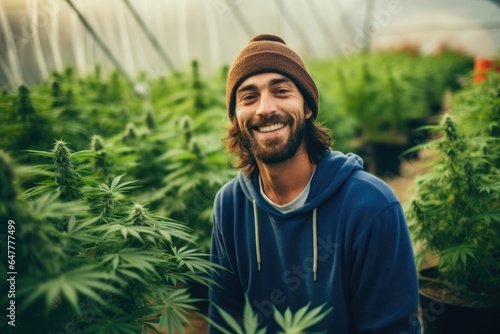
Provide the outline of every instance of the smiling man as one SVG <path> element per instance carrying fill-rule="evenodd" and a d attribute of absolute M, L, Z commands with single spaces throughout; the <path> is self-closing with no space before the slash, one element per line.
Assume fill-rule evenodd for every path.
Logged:
<path fill-rule="evenodd" d="M 227 82 L 227 108 L 231 123 L 225 138 L 228 150 L 238 156 L 239 175 L 219 190 L 214 206 L 211 260 L 227 269 L 215 277 L 216 284 L 210 290 L 210 301 L 242 321 L 246 295 L 261 324 L 270 334 L 280 330 L 273 317 L 274 309 L 284 312 L 288 308 L 295 312 L 309 303 L 313 307 L 323 305 L 334 310 L 309 332 L 354 333 L 420 333 L 420 325 L 417 315 L 418 297 L 417 276 L 409 234 L 401 206 L 391 189 L 381 180 L 362 170 L 362 160 L 355 155 L 331 151 L 330 131 L 315 121 L 319 110 L 319 95 L 315 84 L 299 56 L 279 37 L 271 35 L 258 35 L 236 57 L 231 67 Z M 213 305 L 210 312 L 211 321 L 224 326 L 224 320 Z M 211 325 L 210 333 L 218 333 L 217 327 Z"/>
<path fill-rule="evenodd" d="M 312 111 L 304 112 L 304 100 L 300 92 L 291 79 L 277 73 L 266 73 L 253 76 L 244 81 L 236 93 L 237 109 L 239 126 L 242 131 L 250 150 L 258 161 L 268 165 L 285 161 L 293 157 L 303 142 L 305 118 L 311 118 Z M 278 108 L 274 104 L 280 104 L 280 109 L 289 111 L 284 113 L 277 113 L 270 111 Z"/>

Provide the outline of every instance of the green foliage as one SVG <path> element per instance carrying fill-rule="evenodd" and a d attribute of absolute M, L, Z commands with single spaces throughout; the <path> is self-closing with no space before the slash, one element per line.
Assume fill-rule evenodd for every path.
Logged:
<path fill-rule="evenodd" d="M 9 155 L 4 152 L 5 151 L 0 150 L 0 181 L 1 185 L 0 192 L 0 217 L 3 221 L 7 221 L 11 217 L 12 217 L 15 211 L 15 203 L 17 196 L 18 191 L 12 181 L 14 177 L 14 168 L 13 164 Z"/>
<path fill-rule="evenodd" d="M 209 250 L 213 200 L 216 192 L 223 184 L 236 175 L 236 170 L 230 166 L 230 157 L 224 151 L 220 140 L 227 117 L 225 109 L 225 77 L 218 77 L 209 82 L 201 76 L 198 63 L 193 61 L 191 73 L 177 74 L 166 77 L 150 77 L 146 74 L 141 74 L 135 87 L 130 87 L 124 78 L 114 71 L 106 77 L 97 66 L 94 75 L 80 79 L 75 78 L 70 68 L 63 73 L 53 73 L 50 79 L 39 86 L 31 87 L 21 86 L 17 92 L 4 94 L 0 99 L 0 120 L 6 124 L 6 133 L 0 137 L 0 143 L 17 161 L 32 165 L 45 163 L 41 150 L 56 137 L 62 143 L 68 143 L 80 153 L 82 160 L 81 168 L 88 165 L 92 172 L 90 183 L 97 178 L 108 184 L 115 178 L 125 174 L 124 181 L 137 180 L 136 186 L 129 191 L 139 202 L 148 203 L 149 208 L 164 216 L 187 223 L 193 230 L 199 245 L 205 253 Z M 71 188 L 72 180 L 80 181 L 79 170 L 68 164 L 67 158 L 73 154 L 56 145 L 58 171 L 53 179 L 45 180 L 43 184 L 33 187 L 39 180 L 35 177 L 23 178 L 22 185 L 31 192 L 43 192 L 48 188 L 55 188 L 60 182 L 63 201 L 81 198 L 79 187 Z M 37 153 L 26 155 L 26 150 Z M 41 166 L 44 171 L 49 166 Z"/>
<path fill-rule="evenodd" d="M 331 312 L 334 308 L 324 309 L 325 305 L 319 306 L 313 309 L 309 309 L 309 304 L 297 310 L 293 315 L 291 309 L 287 308 L 283 314 L 279 312 L 275 307 L 274 312 L 274 318 L 276 322 L 281 329 L 280 334 L 289 334 L 312 333 L 306 330 L 319 322 Z M 268 332 L 266 328 L 259 328 L 259 320 L 257 316 L 253 311 L 249 301 L 245 296 L 245 304 L 243 314 L 242 325 L 233 316 L 223 309 L 216 305 L 215 306 L 221 315 L 225 323 L 230 330 L 229 332 L 224 325 L 211 322 L 211 325 L 226 334 L 264 334 Z"/>
<path fill-rule="evenodd" d="M 216 267 L 208 261 L 206 254 L 197 250 L 190 229 L 182 223 L 162 216 L 137 203 L 131 202 L 127 193 L 135 189 L 133 181 L 123 181 L 124 176 L 120 175 L 108 183 L 99 184 L 92 176 L 87 160 L 94 154 L 87 151 L 72 152 L 63 141 L 56 141 L 52 151 L 31 151 L 36 155 L 53 163 L 25 170 L 22 175 L 40 180 L 37 185 L 17 197 L 14 185 L 14 170 L 5 154 L 0 154 L 0 178 L 10 177 L 2 187 L 11 190 L 3 196 L 2 203 L 11 207 L 10 211 L 4 210 L 1 215 L 15 214 L 8 219 L 16 219 L 16 269 L 18 273 L 16 283 L 16 330 L 20 332 L 63 331 L 70 329 L 84 333 L 139 333 L 156 327 L 184 332 L 183 325 L 188 322 L 186 315 L 195 311 L 194 301 L 181 286 L 193 281 L 208 285 Z M 6 331 L 9 327 L 4 318 L 0 324 Z M 1 300 L 4 306 L 7 296 L 3 295 Z M 2 258 L 2 265 L 8 262 Z M 2 239 L 2 249 L 6 242 Z"/>
<path fill-rule="evenodd" d="M 430 127 L 437 137 L 427 146 L 438 153 L 437 158 L 429 163 L 430 170 L 417 179 L 416 194 L 406 212 L 410 224 L 410 230 L 415 241 L 422 244 L 423 248 L 417 256 L 421 263 L 429 254 L 439 255 L 439 272 L 445 279 L 454 280 L 466 285 L 470 290 L 489 293 L 500 290 L 500 124 L 500 75 L 492 73 L 484 83 L 471 84 L 455 96 L 452 111 L 444 116 L 440 125 Z"/>
<path fill-rule="evenodd" d="M 47 81 L 36 87 L 20 86 L 16 92 L 8 92 L 0 97 L 0 120 L 6 129 L 0 138 L 0 145 L 18 162 L 32 165 L 45 163 L 39 154 L 25 154 L 26 150 L 43 150 L 55 139 L 69 143 L 73 149 L 87 156 L 85 164 L 91 166 L 92 176 L 108 184 L 117 176 L 125 174 L 124 181 L 138 180 L 136 187 L 130 191 L 134 198 L 161 214 L 186 223 L 191 227 L 203 251 L 209 251 L 212 206 L 216 191 L 237 173 L 230 165 L 231 157 L 224 151 L 220 139 L 228 122 L 225 106 L 225 80 L 227 76 L 227 67 L 222 68 L 219 75 L 209 78 L 201 74 L 199 62 L 193 61 L 191 71 L 161 77 L 153 73 L 140 73 L 133 88 L 117 71 L 105 74 L 98 65 L 94 73 L 84 78 L 76 78 L 71 67 L 60 73 L 53 73 Z M 453 53 L 430 57 L 420 57 L 398 53 L 376 55 L 360 55 L 352 58 L 313 62 L 309 66 L 320 90 L 321 110 L 318 120 L 334 131 L 335 149 L 347 152 L 357 152 L 359 148 L 358 133 L 373 137 L 394 135 L 402 137 L 408 120 L 427 114 L 431 102 L 427 102 L 429 84 L 447 79 L 434 94 L 441 96 L 453 73 L 461 72 L 469 59 Z M 68 167 L 62 167 L 56 182 L 65 182 L 66 178 L 78 177 L 79 171 Z M 80 198 L 77 189 L 63 189 L 63 198 Z M 30 189 L 39 180 L 32 178 L 21 180 L 23 188 Z"/>
<path fill-rule="evenodd" d="M 0 94 L 0 120 L 2 127 L 0 145 L 8 154 L 0 154 L 0 217 L 21 222 L 18 232 L 23 241 L 19 251 L 21 298 L 24 302 L 20 317 L 24 325 L 35 329 L 63 327 L 95 333 L 139 332 L 157 325 L 178 328 L 192 308 L 185 290 L 178 289 L 178 284 L 190 281 L 208 283 L 213 269 L 203 258 L 209 247 L 213 201 L 217 189 L 237 174 L 220 140 L 228 121 L 225 106 L 225 84 L 228 68 L 224 67 L 215 77 L 203 76 L 198 62 L 193 62 L 189 72 L 163 76 L 153 73 L 143 73 L 137 76 L 134 88 L 118 72 L 104 73 L 98 65 L 94 74 L 78 79 L 70 68 L 52 75 L 38 86 L 21 85 L 17 90 Z M 434 101 L 439 101 L 445 86 L 449 85 L 454 74 L 462 72 L 467 59 L 454 54 L 432 57 L 434 64 L 423 58 L 393 54 L 313 63 L 310 68 L 320 90 L 321 101 L 320 121 L 333 130 L 337 149 L 347 152 L 356 150 L 356 134 L 398 129 L 410 118 L 425 114 Z M 483 192 L 496 193 L 500 187 L 497 183 L 482 184 Z M 382 110 L 393 116 L 380 118 Z M 52 150 L 44 151 L 56 140 Z M 195 241 L 200 251 L 192 247 Z M 494 150 L 490 144 L 485 150 Z M 159 317 L 150 317 L 155 311 Z"/>
<path fill-rule="evenodd" d="M 274 317 L 279 326 L 283 329 L 282 333 L 287 334 L 293 334 L 306 333 L 306 329 L 307 329 L 323 319 L 329 313 L 334 309 L 331 308 L 327 310 L 323 310 L 324 305 L 319 306 L 309 311 L 309 304 L 299 309 L 294 315 L 288 307 L 283 315 L 275 310 Z"/>
<path fill-rule="evenodd" d="M 322 99 L 327 101 L 327 109 L 323 104 L 320 115 L 326 114 L 325 118 L 332 122 L 334 133 L 347 135 L 344 125 L 349 124 L 350 135 L 360 133 L 365 141 L 386 142 L 407 142 L 407 133 L 413 121 L 427 119 L 442 110 L 443 94 L 448 89 L 457 90 L 458 86 L 457 76 L 466 74 L 472 70 L 472 58 L 458 53 L 446 50 L 436 55 L 422 56 L 407 52 L 383 52 L 375 54 L 359 54 L 346 58 L 339 58 L 332 60 L 312 62 L 310 66 L 313 77 L 317 80 Z M 340 136 L 336 143 L 341 147 L 342 141 L 350 137 Z"/>

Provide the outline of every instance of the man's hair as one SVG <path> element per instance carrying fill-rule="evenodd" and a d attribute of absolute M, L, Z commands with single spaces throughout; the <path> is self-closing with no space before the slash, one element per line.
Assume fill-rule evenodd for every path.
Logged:
<path fill-rule="evenodd" d="M 227 151 L 238 156 L 238 160 L 235 164 L 235 167 L 241 168 L 245 176 L 249 177 L 258 169 L 256 159 L 245 143 L 245 141 L 238 123 L 237 117 L 233 117 L 230 124 L 227 127 L 227 134 L 222 138 L 226 145 Z M 324 159 L 326 151 L 329 151 L 332 144 L 331 131 L 310 117 L 305 120 L 305 133 L 304 137 L 305 147 L 311 162 L 317 164 Z M 304 111 L 308 109 L 306 104 Z"/>

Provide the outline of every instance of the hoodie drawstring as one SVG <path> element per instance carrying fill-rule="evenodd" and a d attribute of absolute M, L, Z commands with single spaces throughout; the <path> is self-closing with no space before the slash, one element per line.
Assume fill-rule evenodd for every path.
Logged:
<path fill-rule="evenodd" d="M 313 269 L 314 281 L 316 281 L 317 276 L 318 258 L 317 225 L 317 208 L 313 209 L 312 223 L 313 245 Z M 256 252 L 256 256 L 259 272 L 261 269 L 261 258 L 260 247 L 259 230 L 258 213 L 258 209 L 255 198 L 253 201 L 254 217 L 255 241 Z"/>
<path fill-rule="evenodd" d="M 317 209 L 316 207 L 313 211 L 312 224 L 314 225 L 312 226 L 313 232 L 313 267 L 314 281 L 316 281 L 317 267 L 318 263 L 318 257 L 317 236 Z"/>
<path fill-rule="evenodd" d="M 255 199 L 253 201 L 254 215 L 254 219 L 255 237 L 256 255 L 258 267 L 259 272 L 261 269 L 261 260 L 260 247 L 259 230 L 258 215 L 258 211 Z"/>

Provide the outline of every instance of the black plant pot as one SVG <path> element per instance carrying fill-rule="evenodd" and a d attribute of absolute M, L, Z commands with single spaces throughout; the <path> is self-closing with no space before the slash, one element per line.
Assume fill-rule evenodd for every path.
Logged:
<path fill-rule="evenodd" d="M 205 285 L 198 282 L 191 281 L 188 285 L 191 298 L 201 299 L 192 305 L 197 308 L 199 312 L 203 314 L 208 315 L 209 307 L 209 299 L 208 301 L 209 293 L 209 288 Z"/>
<path fill-rule="evenodd" d="M 427 141 L 429 135 L 429 131 L 422 127 L 429 124 L 429 121 L 426 119 L 417 119 L 413 120 L 409 120 L 407 126 L 408 130 L 407 135 L 407 149 L 413 148 L 415 146 L 423 143 Z M 402 159 L 410 160 L 414 160 L 419 158 L 419 151 L 415 150 L 404 155 Z"/>
<path fill-rule="evenodd" d="M 463 306 L 450 303 L 431 297 L 420 292 L 420 296 L 421 316 L 423 328 L 423 334 L 494 334 L 500 332 L 500 306 L 488 307 L 479 307 Z M 436 271 L 434 267 L 421 271 L 422 275 L 428 277 L 436 277 Z"/>
<path fill-rule="evenodd" d="M 406 144 L 394 143 L 385 143 L 373 142 L 368 144 L 369 155 L 371 156 L 373 164 L 373 171 L 376 175 L 388 177 L 392 176 L 396 176 L 400 175 L 400 167 L 402 159 L 401 154 L 408 148 Z"/>

